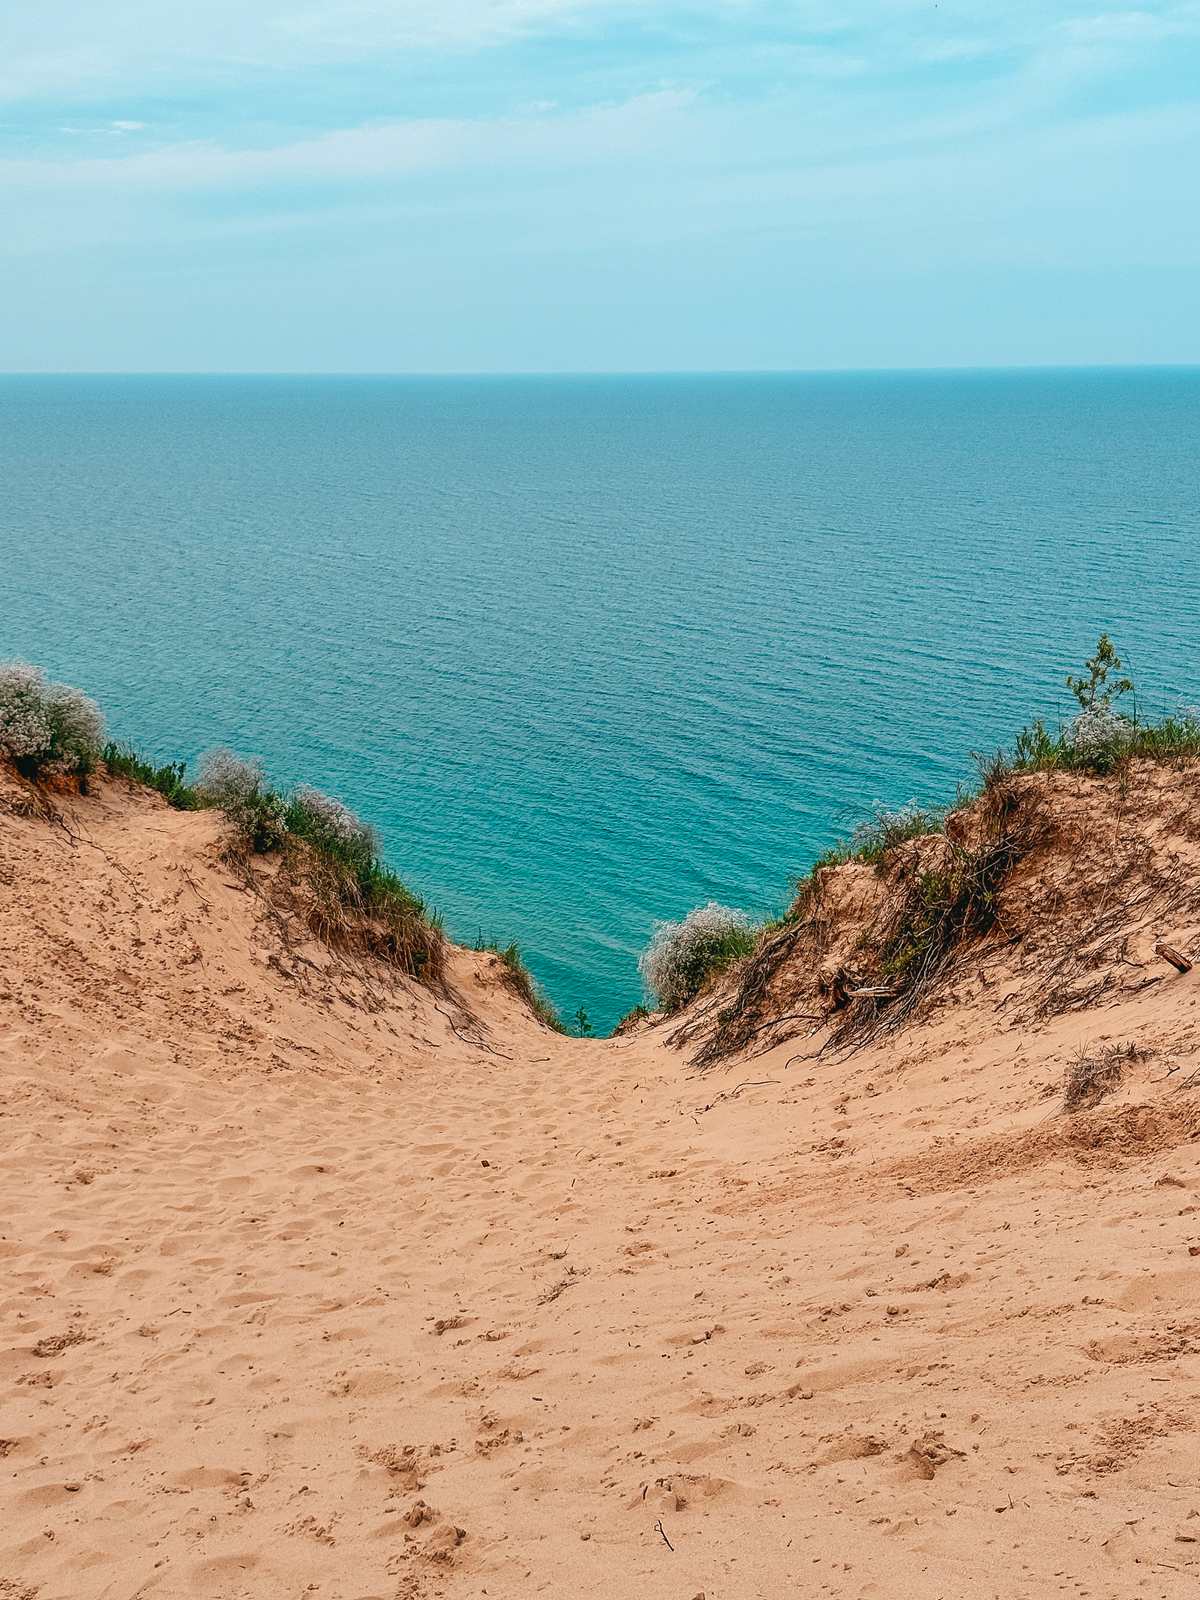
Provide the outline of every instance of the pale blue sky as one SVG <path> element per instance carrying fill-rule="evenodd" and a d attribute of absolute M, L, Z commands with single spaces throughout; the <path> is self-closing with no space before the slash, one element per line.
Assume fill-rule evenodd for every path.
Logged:
<path fill-rule="evenodd" d="M 1200 361 L 1200 0 L 1166 0 L 1109 10 L 1091 0 L 454 0 L 44 0 L 23 7 L 9 0 L 0 30 L 0 368 L 10 370 L 450 371 L 732 369 Z"/>

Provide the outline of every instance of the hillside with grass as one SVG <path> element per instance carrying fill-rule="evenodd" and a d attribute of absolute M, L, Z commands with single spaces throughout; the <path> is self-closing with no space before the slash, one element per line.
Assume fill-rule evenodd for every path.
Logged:
<path fill-rule="evenodd" d="M 1200 1576 L 1200 969 L 1200 726 L 1190 714 L 1143 720 L 1114 648 L 1104 639 L 1072 687 L 1078 711 L 1059 729 L 1035 723 L 944 808 L 879 812 L 802 876 L 786 915 L 765 927 L 717 904 L 654 931 L 643 961 L 647 1001 L 606 1041 L 555 1019 L 512 946 L 461 949 L 381 854 L 370 825 L 316 789 L 279 790 L 255 762 L 218 750 L 191 772 L 113 744 L 92 701 L 23 664 L 0 669 L 0 1307 L 0 1595 L 30 1600 L 520 1597 L 570 1593 L 607 1600 L 775 1600 L 779 1596 L 1192 1596 Z"/>

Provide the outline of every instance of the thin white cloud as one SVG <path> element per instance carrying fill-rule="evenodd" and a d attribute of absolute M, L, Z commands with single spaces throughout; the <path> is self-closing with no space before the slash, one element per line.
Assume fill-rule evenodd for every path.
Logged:
<path fill-rule="evenodd" d="M 1067 29 L 1080 42 L 1117 38 L 1152 40 L 1195 28 L 1198 0 L 1173 0 L 1099 13 L 1091 0 L 939 0 L 796 0 L 784 7 L 775 0 L 306 0 L 192 0 L 181 6 L 154 0 L 40 0 L 38 5 L 8 5 L 0 70 L 0 100 L 91 96 L 126 87 L 229 82 L 230 73 L 280 72 L 350 62 L 372 63 L 413 50 L 478 50 L 534 34 L 585 38 L 599 29 L 676 35 L 685 50 L 733 25 L 741 42 L 759 41 L 808 56 L 808 70 L 834 76 L 853 73 L 865 52 L 881 69 L 900 68 L 909 60 L 961 59 L 979 37 L 1012 51 L 1035 52 L 1056 29 Z"/>
<path fill-rule="evenodd" d="M 948 37 L 934 40 L 917 48 L 916 54 L 920 60 L 933 64 L 940 63 L 972 62 L 998 53 L 1005 47 L 994 38 L 980 37 Z"/>
<path fill-rule="evenodd" d="M 4 47 L 0 65 L 0 100 L 16 101 L 82 93 L 91 95 L 126 84 L 196 82 L 226 78 L 230 71 L 284 70 L 366 60 L 405 50 L 485 47 L 532 31 L 550 29 L 590 14 L 613 11 L 613 0 L 364 0 L 304 6 L 295 0 L 191 0 L 185 5 L 163 5 L 160 0 L 44 0 L 36 6 L 13 6 L 4 24 Z"/>
<path fill-rule="evenodd" d="M 1068 19 L 1061 24 L 1061 32 L 1073 42 L 1086 45 L 1142 44 L 1189 36 L 1200 36 L 1200 7 L 1193 4 L 1184 4 L 1157 11 L 1141 10 L 1111 11 L 1090 16 Z"/>
<path fill-rule="evenodd" d="M 591 160 L 635 160 L 652 134 L 660 141 L 695 99 L 691 91 L 674 88 L 572 113 L 493 119 L 417 119 L 352 128 L 265 148 L 236 149 L 211 141 L 191 141 L 131 155 L 76 159 L 0 159 L 0 191 L 7 188 L 108 190 L 113 191 L 233 189 L 273 184 L 337 183 L 405 177 L 452 167 L 586 166 Z"/>

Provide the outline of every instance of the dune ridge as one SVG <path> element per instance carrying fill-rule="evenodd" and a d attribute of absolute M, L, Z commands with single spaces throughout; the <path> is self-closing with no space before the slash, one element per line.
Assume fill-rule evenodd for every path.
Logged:
<path fill-rule="evenodd" d="M 680 1019 L 651 1020 L 607 1042 L 553 1035 L 528 1012 L 495 955 L 450 949 L 444 988 L 288 934 L 226 863 L 217 814 L 176 812 L 140 785 L 101 776 L 87 795 L 49 794 L 0 772 L 0 1308 L 0 1597 L 28 1600 L 312 1596 L 343 1600 L 546 1594 L 665 1600 L 772 1600 L 778 1596 L 1186 1596 L 1200 1577 L 1200 969 L 1178 974 L 1155 946 L 1194 952 L 1200 939 L 1200 847 L 1195 764 L 1139 765 L 1119 781 L 1050 774 L 1031 779 L 1052 826 L 1004 884 L 1001 922 L 901 1030 L 823 1054 L 829 1024 L 773 1027 L 703 1072 L 692 1062 L 717 1013 L 738 1003 L 737 973 Z M 821 957 L 799 936 L 770 978 L 766 1016 L 830 1005 L 829 960 L 847 960 L 880 879 L 855 866 L 833 869 Z M 1061 1087 L 1071 1063 L 1106 1049 L 1121 1053 L 1117 1079 L 1097 1103 L 1066 1112 Z"/>

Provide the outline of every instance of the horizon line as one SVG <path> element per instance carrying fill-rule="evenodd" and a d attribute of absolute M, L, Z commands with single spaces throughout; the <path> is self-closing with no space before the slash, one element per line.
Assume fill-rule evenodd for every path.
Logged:
<path fill-rule="evenodd" d="M 1200 371 L 1200 359 L 1168 362 L 1055 362 L 889 366 L 654 368 L 406 369 L 339 369 L 335 368 L 223 369 L 183 368 L 157 369 L 17 369 L 0 371 L 0 379 L 31 378 L 304 378 L 436 380 L 473 379 L 514 379 L 810 377 L 1079 372 Z"/>

